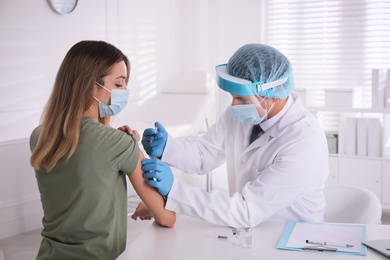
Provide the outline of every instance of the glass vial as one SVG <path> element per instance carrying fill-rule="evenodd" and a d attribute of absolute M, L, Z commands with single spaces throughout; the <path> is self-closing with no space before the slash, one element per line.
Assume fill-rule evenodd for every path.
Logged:
<path fill-rule="evenodd" d="M 252 239 L 251 228 L 245 228 L 243 236 L 244 236 L 243 247 L 247 248 L 251 248 L 252 246 Z"/>

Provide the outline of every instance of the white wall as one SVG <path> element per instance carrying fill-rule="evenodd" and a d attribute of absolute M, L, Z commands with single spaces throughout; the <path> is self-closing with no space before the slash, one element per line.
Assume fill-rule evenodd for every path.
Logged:
<path fill-rule="evenodd" d="M 237 48 L 246 43 L 260 41 L 261 30 L 260 21 L 261 12 L 259 0 L 220 0 L 216 1 L 198 0 L 80 0 L 74 13 L 64 16 L 52 12 L 46 1 L 15 0 L 9 1 L 1 0 L 0 5 L 0 162 L 2 166 L 0 173 L 0 239 L 41 227 L 42 212 L 34 174 L 29 164 L 28 138 L 34 127 L 38 125 L 43 108 L 50 94 L 51 88 L 59 66 L 68 49 L 78 41 L 88 39 L 108 41 L 119 47 L 131 59 L 132 67 L 130 82 L 131 94 L 130 103 L 113 124 L 131 123 L 136 116 L 142 104 L 158 92 L 160 87 L 178 73 L 188 70 L 204 70 L 214 75 L 214 65 L 225 63 Z"/>
<path fill-rule="evenodd" d="M 66 51 L 78 40 L 91 38 L 106 39 L 106 14 L 104 1 L 94 1 L 94 9 L 89 8 L 88 3 L 82 2 L 74 14 L 67 16 L 60 16 L 51 11 L 46 1 L 30 1 L 16 0 L 14 1 L 1 1 L 0 6 L 0 74 L 1 78 L 0 87 L 0 158 L 1 162 L 0 183 L 0 238 L 2 238 L 35 228 L 40 225 L 41 212 L 38 192 L 33 171 L 29 166 L 29 158 L 28 137 L 32 130 L 39 122 L 42 110 L 50 93 L 51 87 L 58 67 Z M 95 12 L 102 13 L 100 17 Z"/>

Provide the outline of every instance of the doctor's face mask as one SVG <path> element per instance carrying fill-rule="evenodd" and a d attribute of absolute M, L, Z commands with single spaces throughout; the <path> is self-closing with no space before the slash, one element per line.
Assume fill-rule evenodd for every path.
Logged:
<path fill-rule="evenodd" d="M 259 124 L 267 119 L 270 112 L 274 105 L 274 101 L 267 109 L 267 103 L 265 97 L 259 102 L 256 98 L 252 97 L 250 98 L 255 101 L 253 103 L 243 102 L 238 104 L 234 104 L 236 100 L 248 100 L 250 97 L 238 97 L 233 95 L 233 103 L 231 107 L 233 113 L 237 120 L 244 124 L 253 125 Z"/>
<path fill-rule="evenodd" d="M 99 100 L 95 97 L 93 98 L 99 102 L 99 116 L 102 118 L 116 115 L 124 109 L 128 102 L 129 94 L 129 90 L 127 89 L 112 89 L 111 91 L 102 85 L 97 82 L 96 83 L 97 85 L 101 87 L 105 90 L 111 93 L 111 104 L 109 105 L 105 104 Z"/>

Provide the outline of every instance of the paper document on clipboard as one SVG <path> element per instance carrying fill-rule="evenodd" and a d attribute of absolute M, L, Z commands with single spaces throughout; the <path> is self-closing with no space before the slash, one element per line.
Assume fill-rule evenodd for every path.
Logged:
<path fill-rule="evenodd" d="M 360 243 L 366 239 L 366 226 L 362 225 L 333 224 L 329 223 L 313 223 L 293 222 L 289 222 L 286 227 L 281 238 L 277 246 L 278 249 L 282 249 L 300 251 L 312 250 L 323 251 L 329 251 L 333 253 L 343 254 L 366 255 L 367 249 L 365 246 Z"/>

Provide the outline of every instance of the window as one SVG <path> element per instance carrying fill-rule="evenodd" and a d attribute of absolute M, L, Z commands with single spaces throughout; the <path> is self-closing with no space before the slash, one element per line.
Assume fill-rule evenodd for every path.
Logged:
<path fill-rule="evenodd" d="M 353 89 L 355 93 L 360 93 L 360 100 L 353 107 L 366 108 L 371 108 L 371 81 L 372 69 L 379 69 L 383 70 L 390 69 L 390 0 L 331 0 L 327 1 L 303 0 L 267 0 L 265 6 L 265 43 L 275 47 L 283 52 L 289 58 L 293 65 L 296 88 L 302 88 L 315 93 L 315 106 L 324 106 L 324 88 L 338 88 Z"/>

